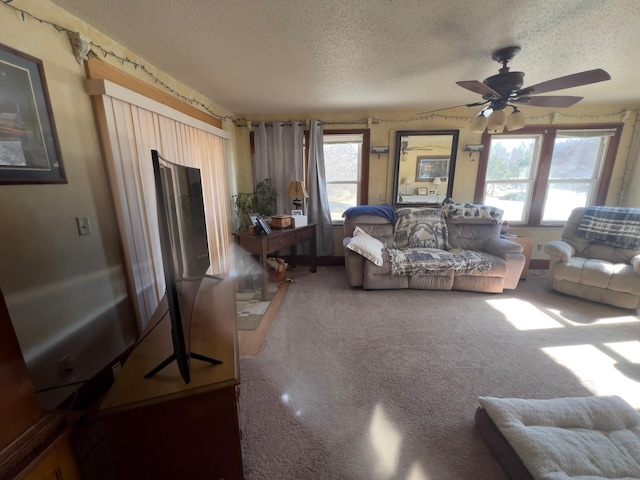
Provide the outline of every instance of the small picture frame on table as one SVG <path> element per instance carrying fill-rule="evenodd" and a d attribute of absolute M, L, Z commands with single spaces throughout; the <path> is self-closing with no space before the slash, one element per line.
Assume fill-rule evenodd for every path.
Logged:
<path fill-rule="evenodd" d="M 303 211 L 301 210 L 292 210 L 291 213 L 292 216 L 299 216 L 303 215 Z"/>
<path fill-rule="evenodd" d="M 420 195 L 427 195 L 427 188 L 418 188 L 417 190 L 417 194 Z"/>
<path fill-rule="evenodd" d="M 269 226 L 267 224 L 264 218 L 260 216 L 257 217 L 257 222 L 260 227 L 262 230 L 266 235 L 270 235 L 271 234 L 271 230 Z"/>
<path fill-rule="evenodd" d="M 437 194 L 435 189 L 429 189 L 428 192 L 429 195 L 435 195 Z"/>

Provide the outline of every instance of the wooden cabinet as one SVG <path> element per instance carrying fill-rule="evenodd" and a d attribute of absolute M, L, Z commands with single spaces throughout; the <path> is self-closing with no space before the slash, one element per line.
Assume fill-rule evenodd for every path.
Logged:
<path fill-rule="evenodd" d="M 0 290 L 0 475 L 0 479 L 33 480 L 79 480 L 78 470 L 68 435 L 70 429 L 60 412 L 45 412 L 40 407 L 30 380 L 2 293 Z"/>
<path fill-rule="evenodd" d="M 100 407 L 113 463 L 120 479 L 168 479 L 195 480 L 208 479 L 241 480 L 243 476 L 238 415 L 237 387 L 239 383 L 239 365 L 237 345 L 235 287 L 233 280 L 226 278 L 220 283 L 205 279 L 202 284 L 194 311 L 191 333 L 191 351 L 224 361 L 219 366 L 191 359 L 191 383 L 184 383 L 174 362 L 152 377 L 145 380 L 144 375 L 172 352 L 170 324 L 166 314 L 166 300 L 162 301 L 148 325 L 154 325 L 162 319 L 134 350 L 126 362 Z"/>

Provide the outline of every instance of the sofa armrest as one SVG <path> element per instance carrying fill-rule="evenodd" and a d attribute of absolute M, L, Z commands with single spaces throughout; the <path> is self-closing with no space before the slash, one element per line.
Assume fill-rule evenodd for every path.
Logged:
<path fill-rule="evenodd" d="M 522 245 L 505 239 L 496 237 L 488 240 L 484 245 L 483 251 L 503 258 L 505 254 L 515 254 L 522 253 L 523 249 Z"/>
<path fill-rule="evenodd" d="M 567 262 L 575 253 L 574 247 L 567 243 L 559 240 L 557 240 L 546 243 L 543 250 L 547 255 L 559 257 L 562 261 Z"/>
<path fill-rule="evenodd" d="M 640 275 L 640 254 L 631 258 L 630 263 L 634 269 L 634 273 Z"/>

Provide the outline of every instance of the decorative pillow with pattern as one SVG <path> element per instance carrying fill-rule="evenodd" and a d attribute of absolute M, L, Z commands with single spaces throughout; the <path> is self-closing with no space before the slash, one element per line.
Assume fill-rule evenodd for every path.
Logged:
<path fill-rule="evenodd" d="M 399 249 L 412 248 L 433 248 L 445 250 L 449 249 L 447 224 L 442 210 L 438 208 L 420 207 L 407 207 L 405 208 L 398 208 L 396 212 L 398 218 L 396 222 L 394 231 L 395 239 L 395 248 Z"/>
<path fill-rule="evenodd" d="M 495 207 L 485 205 L 454 203 L 444 203 L 442 209 L 446 218 L 457 219 L 493 220 L 497 223 L 501 223 L 502 221 L 503 210 Z"/>

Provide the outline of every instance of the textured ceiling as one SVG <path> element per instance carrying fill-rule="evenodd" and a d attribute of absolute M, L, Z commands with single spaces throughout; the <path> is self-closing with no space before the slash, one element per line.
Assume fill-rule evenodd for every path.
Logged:
<path fill-rule="evenodd" d="M 142 62 L 150 63 L 235 113 L 307 112 L 386 109 L 433 109 L 478 101 L 481 97 L 454 84 L 460 80 L 480 80 L 496 73 L 500 65 L 491 59 L 491 52 L 499 47 L 518 45 L 523 49 L 510 64 L 511 69 L 525 72 L 525 86 L 585 70 L 603 68 L 613 76 L 611 81 L 564 90 L 558 94 L 585 96 L 581 104 L 640 103 L 639 73 L 640 11 L 637 0 L 317 0 L 51 0 L 138 54 Z"/>

